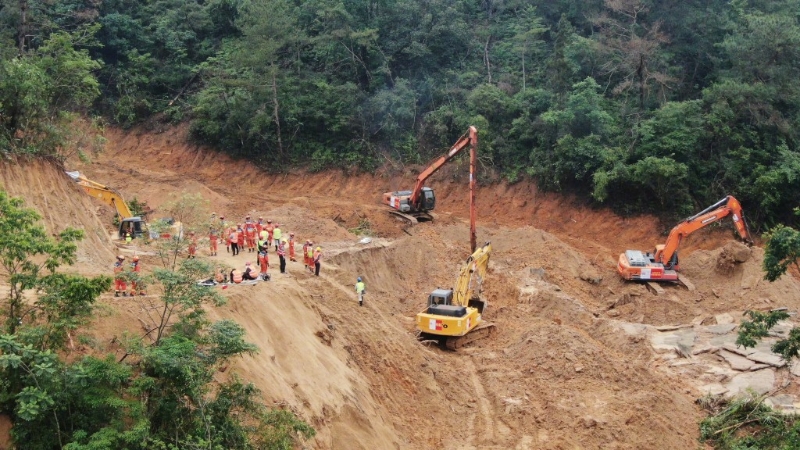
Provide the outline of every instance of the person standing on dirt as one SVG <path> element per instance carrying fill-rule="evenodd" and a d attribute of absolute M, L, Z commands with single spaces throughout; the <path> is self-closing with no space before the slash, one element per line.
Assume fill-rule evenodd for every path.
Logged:
<path fill-rule="evenodd" d="M 232 227 L 228 239 L 231 250 L 232 255 L 234 256 L 238 255 L 239 251 L 238 242 L 238 233 L 235 228 Z"/>
<path fill-rule="evenodd" d="M 255 225 L 257 232 L 258 236 L 260 237 L 264 227 L 263 221 L 263 217 L 258 217 L 258 220 L 256 224 Z"/>
<path fill-rule="evenodd" d="M 195 258 L 196 254 L 197 246 L 197 239 L 193 230 L 189 234 L 189 240 L 190 240 L 188 248 L 188 255 L 187 259 L 191 259 Z"/>
<path fill-rule="evenodd" d="M 138 288 L 140 296 L 146 295 L 141 280 L 139 280 L 141 271 L 141 265 L 139 262 L 139 257 L 135 255 L 132 259 L 131 270 L 133 272 L 134 276 L 131 282 L 131 288 L 130 295 L 131 297 L 135 296 Z"/>
<path fill-rule="evenodd" d="M 306 251 L 307 263 L 308 270 L 313 273 L 314 271 L 314 256 L 313 241 L 309 240 L 308 242 L 308 246 Z"/>
<path fill-rule="evenodd" d="M 269 279 L 268 272 L 269 265 L 268 254 L 264 251 L 259 253 L 258 260 L 260 267 L 260 271 L 261 279 L 266 281 Z"/>
<path fill-rule="evenodd" d="M 279 257 L 280 273 L 286 273 L 285 268 L 286 270 L 286 261 L 285 257 L 286 253 L 286 240 L 285 238 L 279 241 L 276 240 L 276 250 Z"/>
<path fill-rule="evenodd" d="M 241 224 L 237 224 L 237 238 L 238 252 L 241 252 L 242 249 L 244 249 L 245 238 L 245 234 L 243 228 Z"/>
<path fill-rule="evenodd" d="M 270 248 L 272 246 L 274 226 L 271 219 L 267 219 L 267 224 L 264 228 L 268 235 L 267 240 L 267 244 Z"/>
<path fill-rule="evenodd" d="M 362 277 L 358 277 L 355 286 L 359 304 L 359 306 L 363 306 L 363 300 L 365 292 L 365 284 L 362 279 Z"/>
<path fill-rule="evenodd" d="M 273 231 L 273 235 L 275 242 L 276 248 L 276 252 L 277 250 L 278 244 L 284 240 L 283 236 L 282 235 L 282 231 L 279 224 L 276 223 Z"/>
<path fill-rule="evenodd" d="M 314 269 L 315 276 L 319 276 L 320 269 L 321 265 L 321 259 L 322 255 L 321 251 L 321 247 L 317 247 L 313 255 Z"/>
<path fill-rule="evenodd" d="M 217 230 L 213 227 L 210 227 L 209 231 L 209 235 L 210 255 L 215 256 L 217 255 L 218 241 L 219 238 Z"/>
<path fill-rule="evenodd" d="M 294 233 L 290 231 L 289 236 L 288 246 L 289 256 L 289 260 L 296 263 L 295 246 Z"/>
<path fill-rule="evenodd" d="M 123 296 L 127 296 L 127 284 L 124 277 L 124 262 L 125 258 L 124 255 L 118 255 L 113 269 L 114 273 L 115 289 L 115 297 L 119 297 L 121 292 Z"/>
<path fill-rule="evenodd" d="M 250 220 L 248 215 L 248 220 L 245 225 L 245 234 L 247 242 L 246 244 L 247 246 L 248 252 L 256 252 L 256 233 L 257 235 L 255 224 Z"/>

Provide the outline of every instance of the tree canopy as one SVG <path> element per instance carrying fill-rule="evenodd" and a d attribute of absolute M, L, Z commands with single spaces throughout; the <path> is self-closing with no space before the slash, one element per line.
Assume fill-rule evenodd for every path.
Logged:
<path fill-rule="evenodd" d="M 457 1 L 265 0 L 105 0 L 0 0 L 0 145 L 17 152 L 55 152 L 64 140 L 63 118 L 69 112 L 94 112 L 125 128 L 146 121 L 189 122 L 193 139 L 277 172 L 298 165 L 314 170 L 333 167 L 372 168 L 389 158 L 420 164 L 438 153 L 472 124 L 480 129 L 482 159 L 511 182 L 530 175 L 543 189 L 568 190 L 626 213 L 653 212 L 676 217 L 701 208 L 726 194 L 738 197 L 756 227 L 797 222 L 790 212 L 800 201 L 800 191 L 794 188 L 800 175 L 800 92 L 795 83 L 800 66 L 800 28 L 794 0 L 656 2 L 649 0 L 523 0 L 472 2 Z"/>

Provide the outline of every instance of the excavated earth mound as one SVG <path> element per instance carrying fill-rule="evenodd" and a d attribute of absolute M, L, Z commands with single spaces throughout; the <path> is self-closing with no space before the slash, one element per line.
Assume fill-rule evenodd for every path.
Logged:
<path fill-rule="evenodd" d="M 272 281 L 222 290 L 228 304 L 208 310 L 213 319 L 231 318 L 243 325 L 260 352 L 242 358 L 217 376 L 220 380 L 235 374 L 258 385 L 268 403 L 293 410 L 317 429 L 318 435 L 304 447 L 318 449 L 577 449 L 696 448 L 701 411 L 694 401 L 709 392 L 721 394 L 737 392 L 754 376 L 778 384 L 791 377 L 788 367 L 764 367 L 734 359 L 725 351 L 744 309 L 800 308 L 800 283 L 787 275 L 774 284 L 763 281 L 760 272 L 763 250 L 738 248 L 726 230 L 696 232 L 681 249 L 682 270 L 697 289 L 665 284 L 658 296 L 641 284 L 622 282 L 615 270 L 617 255 L 627 249 L 648 249 L 663 239 L 652 218 L 621 219 L 606 211 L 590 209 L 558 196 L 540 194 L 529 184 L 482 186 L 479 192 L 479 241 L 491 241 L 494 248 L 484 290 L 490 305 L 484 318 L 497 326 L 496 335 L 453 352 L 417 340 L 414 321 L 430 289 L 450 287 L 468 253 L 467 198 L 463 170 L 434 176 L 429 184 L 437 190 L 436 221 L 409 227 L 388 215 L 378 201 L 382 192 L 408 186 L 417 172 L 408 167 L 400 174 L 295 173 L 272 175 L 230 158 L 186 143 L 185 130 L 173 129 L 157 134 L 108 130 L 108 149 L 91 163 L 71 162 L 70 169 L 85 172 L 89 178 L 116 187 L 129 199 L 136 197 L 156 209 L 171 195 L 182 192 L 200 193 L 216 212 L 236 221 L 248 214 L 272 219 L 300 240 L 313 239 L 324 251 L 321 277 L 311 275 L 298 263 L 289 263 L 287 274 L 276 273 L 277 259 L 272 252 Z M 151 299 L 104 297 L 99 318 L 81 352 L 122 352 L 117 339 L 125 331 L 142 333 L 153 307 Z M 64 182 L 63 189 L 18 189 L 43 212 L 57 204 L 56 213 L 97 228 L 110 212 Z M 83 250 L 80 271 L 106 273 L 115 248 L 99 238 Z M 209 256 L 202 241 L 200 255 L 227 267 L 241 267 L 253 254 Z M 58 178 L 59 172 L 42 163 L 22 183 L 37 187 L 37 176 Z M 359 274 L 367 283 L 366 305 L 359 308 L 352 285 Z M 145 269 L 158 263 L 154 257 L 144 256 Z"/>

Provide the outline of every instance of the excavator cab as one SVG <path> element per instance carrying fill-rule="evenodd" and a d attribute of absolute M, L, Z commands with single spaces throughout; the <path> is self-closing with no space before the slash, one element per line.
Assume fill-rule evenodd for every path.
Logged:
<path fill-rule="evenodd" d="M 422 199 L 422 211 L 430 211 L 434 210 L 435 206 L 435 197 L 433 189 L 426 187 L 422 189 L 423 198 Z"/>
<path fill-rule="evenodd" d="M 437 315 L 452 317 L 460 317 L 465 316 L 467 312 L 466 307 L 457 305 L 453 305 L 453 290 L 449 289 L 436 289 L 429 294 L 427 313 Z"/>
<path fill-rule="evenodd" d="M 141 238 L 144 234 L 144 222 L 142 218 L 137 216 L 124 219 L 122 221 L 119 228 L 118 237 L 120 239 L 125 239 L 127 232 L 130 232 L 132 238 Z"/>

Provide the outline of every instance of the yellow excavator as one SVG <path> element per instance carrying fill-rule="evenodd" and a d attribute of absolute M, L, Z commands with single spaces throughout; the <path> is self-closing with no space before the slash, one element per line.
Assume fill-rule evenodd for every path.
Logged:
<path fill-rule="evenodd" d="M 102 184 L 88 179 L 78 171 L 66 171 L 66 174 L 71 178 L 86 192 L 93 197 L 98 199 L 109 205 L 114 207 L 116 212 L 119 217 L 119 227 L 117 235 L 117 239 L 124 239 L 127 232 L 130 232 L 132 238 L 141 238 L 148 231 L 144 217 L 134 215 L 120 193 L 111 187 Z"/>
<path fill-rule="evenodd" d="M 430 293 L 426 308 L 416 316 L 417 327 L 423 339 L 443 340 L 447 348 L 455 350 L 466 344 L 493 334 L 495 330 L 495 325 L 484 321 L 481 317 L 487 303 L 481 298 L 482 283 L 486 274 L 492 249 L 491 244 L 488 242 L 468 257 L 461 269 L 454 289 L 436 289 Z"/>

